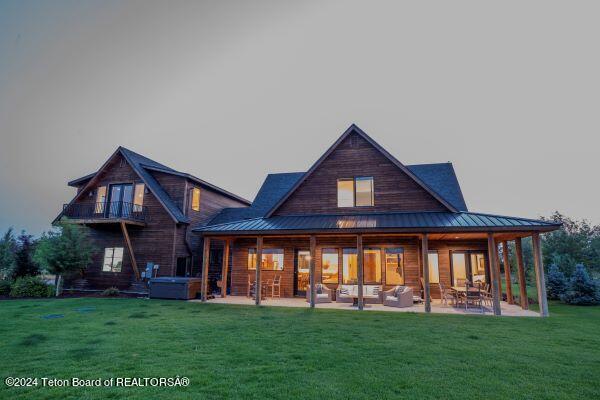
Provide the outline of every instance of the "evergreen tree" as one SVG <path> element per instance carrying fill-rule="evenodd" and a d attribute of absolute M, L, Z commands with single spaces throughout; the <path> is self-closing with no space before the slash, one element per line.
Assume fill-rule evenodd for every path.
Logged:
<path fill-rule="evenodd" d="M 600 295 L 597 283 L 590 278 L 583 264 L 578 264 L 569 282 L 567 290 L 561 297 L 561 300 L 569 304 L 580 305 L 592 305 L 600 303 Z"/>
<path fill-rule="evenodd" d="M 14 278 L 26 276 L 32 276 L 37 275 L 41 272 L 32 258 L 35 245 L 35 241 L 32 235 L 28 235 L 23 230 L 17 239 L 17 248 L 15 254 L 15 267 L 13 275 Z"/>
<path fill-rule="evenodd" d="M 563 272 L 559 269 L 557 265 L 553 264 L 549 266 L 549 271 L 547 277 L 547 298 L 557 300 L 564 294 L 567 289 L 567 280 Z"/>
<path fill-rule="evenodd" d="M 8 279 L 12 278 L 14 271 L 16 262 L 15 257 L 16 245 L 16 241 L 13 234 L 13 229 L 9 228 L 0 240 L 0 279 Z"/>

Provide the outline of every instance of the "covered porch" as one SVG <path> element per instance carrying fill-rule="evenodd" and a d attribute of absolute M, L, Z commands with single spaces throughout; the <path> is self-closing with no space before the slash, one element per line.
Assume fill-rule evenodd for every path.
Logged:
<path fill-rule="evenodd" d="M 207 277 L 212 247 L 219 242 L 223 249 L 220 290 L 213 302 L 227 302 L 228 290 L 235 297 L 229 302 L 326 308 L 454 313 L 463 313 L 461 307 L 472 300 L 479 314 L 503 315 L 530 315 L 522 243 L 523 238 L 532 237 L 535 283 L 541 317 L 548 314 L 540 235 L 558 228 L 556 224 L 535 220 L 470 213 L 453 214 L 429 212 L 368 215 L 280 217 L 263 218 L 200 228 L 204 239 L 202 301 L 208 301 L 210 296 Z M 513 243 L 516 263 L 511 266 L 507 250 Z M 275 299 L 251 293 L 254 288 L 261 293 L 270 291 Z M 455 299 L 456 307 L 440 304 L 449 297 Z M 512 284 L 515 274 L 519 289 L 514 294 Z M 504 265 L 504 285 L 500 264 L 501 257 Z"/>

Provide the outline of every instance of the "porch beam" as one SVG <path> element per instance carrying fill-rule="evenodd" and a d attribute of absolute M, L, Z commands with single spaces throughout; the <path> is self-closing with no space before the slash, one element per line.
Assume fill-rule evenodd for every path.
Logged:
<path fill-rule="evenodd" d="M 227 296 L 227 280 L 229 263 L 230 241 L 229 239 L 225 239 L 224 245 L 223 260 L 221 280 L 221 297 L 224 298 Z"/>
<path fill-rule="evenodd" d="M 363 288 L 363 279 L 364 275 L 363 264 L 363 241 L 362 235 L 358 234 L 356 238 L 357 240 L 357 252 L 358 284 L 358 309 L 362 311 L 364 307 Z"/>
<path fill-rule="evenodd" d="M 509 249 L 507 241 L 502 241 L 503 256 L 503 260 L 505 272 L 506 290 L 507 296 L 507 300 L 508 304 L 514 304 L 514 299 L 512 293 L 511 269 L 510 265 L 509 254 Z"/>
<path fill-rule="evenodd" d="M 208 280 L 209 263 L 210 253 L 210 249 L 211 239 L 208 237 L 204 237 L 203 242 L 203 247 L 202 270 L 201 295 L 201 302 L 207 302 Z"/>
<path fill-rule="evenodd" d="M 140 279 L 141 279 L 133 249 L 132 245 L 125 222 L 120 222 L 121 229 L 128 249 L 130 256 L 133 270 L 135 275 L 136 281 L 140 281 Z"/>
<path fill-rule="evenodd" d="M 421 241 L 421 255 L 423 275 L 424 297 L 425 312 L 430 313 L 431 311 L 431 303 L 430 288 L 429 275 L 428 252 L 428 234 L 423 234 Z"/>
<path fill-rule="evenodd" d="M 533 250 L 535 271 L 536 275 L 536 280 L 538 295 L 538 300 L 540 311 L 540 316 L 544 317 L 548 317 L 549 315 L 546 292 L 545 279 L 540 237 L 539 232 L 534 232 L 532 238 Z"/>
<path fill-rule="evenodd" d="M 526 278 L 524 269 L 524 265 L 522 249 L 522 240 L 520 237 L 515 239 L 515 249 L 517 264 L 519 284 L 520 296 L 520 304 L 522 309 L 527 310 L 528 308 L 528 301 L 526 283 Z"/>
<path fill-rule="evenodd" d="M 488 233 L 488 255 L 490 266 L 491 279 L 492 289 L 492 297 L 493 309 L 494 315 L 501 315 L 501 309 L 499 293 L 498 277 L 499 273 L 497 267 L 496 269 L 498 255 L 497 248 L 493 234 L 494 233 Z"/>
<path fill-rule="evenodd" d="M 315 303 L 316 291 L 315 285 L 316 279 L 315 275 L 316 249 L 316 238 L 314 235 L 310 237 L 310 253 L 309 270 L 310 300 L 310 307 L 313 308 L 315 307 Z"/>
<path fill-rule="evenodd" d="M 262 235 L 257 237 L 256 252 L 256 268 L 255 291 L 255 304 L 260 306 L 261 302 L 262 291 L 261 276 L 262 252 L 263 250 L 263 239 Z"/>

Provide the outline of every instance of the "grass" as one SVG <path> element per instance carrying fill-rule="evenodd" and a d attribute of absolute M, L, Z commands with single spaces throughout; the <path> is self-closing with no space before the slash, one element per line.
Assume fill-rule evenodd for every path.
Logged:
<path fill-rule="evenodd" d="M 575 307 L 551 303 L 549 319 L 344 311 L 222 305 L 135 299 L 87 299 L 3 301 L 0 305 L 0 379 L 7 376 L 68 378 L 153 377 L 185 376 L 191 380 L 190 386 L 181 388 L 58 388 L 54 387 L 8 388 L 0 381 L 0 398 L 23 399 L 73 399 L 128 398 L 132 399 L 245 398 L 383 399 L 390 398 L 417 399 L 559 399 L 598 398 L 600 394 L 600 307 Z M 63 314 L 64 318 L 42 319 L 47 314 Z M 90 312 L 78 312 L 81 307 L 88 307 Z"/>

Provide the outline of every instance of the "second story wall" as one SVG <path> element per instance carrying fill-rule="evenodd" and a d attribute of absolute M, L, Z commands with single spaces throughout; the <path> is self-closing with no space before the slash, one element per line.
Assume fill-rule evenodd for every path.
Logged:
<path fill-rule="evenodd" d="M 358 134 L 352 133 L 343 140 L 321 163 L 317 168 L 276 211 L 273 215 L 324 214 L 351 214 L 377 212 L 443 211 L 447 211 L 447 208 L 373 146 Z M 353 179 L 359 177 L 373 177 L 373 206 L 338 207 L 338 179 Z"/>

